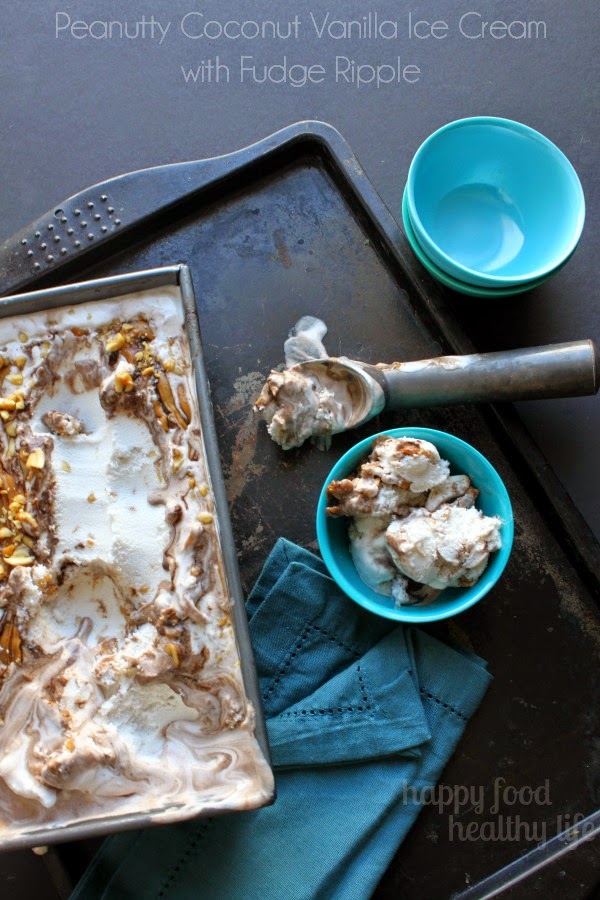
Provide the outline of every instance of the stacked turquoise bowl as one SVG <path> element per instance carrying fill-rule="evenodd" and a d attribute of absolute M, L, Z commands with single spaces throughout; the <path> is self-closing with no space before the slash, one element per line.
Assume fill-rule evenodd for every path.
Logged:
<path fill-rule="evenodd" d="M 494 117 L 473 117 L 452 122 L 432 134 L 419 148 L 410 166 L 402 207 L 403 223 L 407 238 L 417 258 L 434 277 L 452 289 L 472 296 L 501 297 L 525 292 L 541 284 L 562 268 L 574 251 L 580 238 L 585 218 L 585 201 L 580 181 L 571 163 L 553 143 L 536 131 L 518 122 Z"/>

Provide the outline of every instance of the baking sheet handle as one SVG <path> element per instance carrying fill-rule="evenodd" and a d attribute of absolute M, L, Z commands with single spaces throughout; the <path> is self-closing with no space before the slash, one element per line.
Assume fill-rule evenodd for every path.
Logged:
<path fill-rule="evenodd" d="M 323 144 L 340 143 L 341 137 L 335 129 L 323 122 L 299 122 L 240 150 L 221 156 L 143 169 L 118 176 L 92 186 L 60 202 L 37 220 L 14 234 L 0 246 L 0 294 L 8 294 L 23 289 L 31 282 L 95 250 L 106 241 L 116 238 L 147 219 L 184 201 L 197 192 L 217 184 L 272 154 L 306 139 L 321 140 Z"/>

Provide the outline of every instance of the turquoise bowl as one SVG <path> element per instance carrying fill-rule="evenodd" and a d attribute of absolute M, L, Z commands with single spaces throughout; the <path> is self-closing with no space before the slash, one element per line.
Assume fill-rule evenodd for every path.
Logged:
<path fill-rule="evenodd" d="M 409 170 L 406 188 L 408 209 L 415 236 L 428 258 L 447 274 L 463 282 L 489 288 L 514 286 L 542 278 L 557 269 L 573 252 L 580 238 L 585 218 L 585 201 L 580 181 L 570 161 L 550 140 L 528 126 L 510 120 L 491 117 L 475 117 L 452 122 L 433 133 L 416 152 Z"/>
<path fill-rule="evenodd" d="M 448 433 L 421 427 L 405 427 L 382 432 L 361 441 L 344 454 L 329 473 L 319 498 L 316 517 L 317 538 L 321 555 L 332 578 L 346 595 L 358 604 L 371 612 L 389 619 L 414 623 L 424 623 L 445 619 L 456 615 L 473 606 L 487 594 L 499 579 L 510 557 L 514 531 L 512 508 L 506 488 L 497 472 L 481 453 L 464 441 Z M 469 588 L 448 588 L 432 603 L 422 606 L 397 606 L 392 598 L 376 593 L 360 579 L 350 555 L 347 518 L 331 518 L 326 515 L 327 499 L 326 489 L 329 482 L 349 476 L 368 455 L 374 440 L 381 435 L 424 439 L 434 444 L 442 457 L 449 461 L 452 474 L 468 474 L 480 492 L 476 505 L 484 514 L 501 518 L 501 548 L 491 555 L 488 565 L 477 583 Z"/>
<path fill-rule="evenodd" d="M 547 281 L 564 263 L 554 272 L 542 278 L 517 286 L 502 288 L 488 288 L 475 286 L 459 280 L 446 273 L 431 261 L 418 242 L 411 224 L 405 191 L 402 203 L 402 218 L 404 230 L 408 241 L 416 257 L 430 273 L 434 277 L 443 284 L 455 291 L 469 296 L 496 299 L 520 294 L 531 290 Z"/>

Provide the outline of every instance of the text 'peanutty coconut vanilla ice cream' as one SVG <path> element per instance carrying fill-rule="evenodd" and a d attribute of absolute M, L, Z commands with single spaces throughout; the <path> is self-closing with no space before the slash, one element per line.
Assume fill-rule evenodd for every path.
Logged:
<path fill-rule="evenodd" d="M 220 547 L 218 518 L 214 506 L 179 289 L 162 287 L 155 290 L 0 320 L 0 442 L 2 451 L 0 507 L 0 838 L 51 826 L 125 814 L 157 811 L 162 822 L 212 809 L 242 809 L 264 804 L 272 790 L 272 776 L 254 737 L 254 711 L 244 689 Z"/>

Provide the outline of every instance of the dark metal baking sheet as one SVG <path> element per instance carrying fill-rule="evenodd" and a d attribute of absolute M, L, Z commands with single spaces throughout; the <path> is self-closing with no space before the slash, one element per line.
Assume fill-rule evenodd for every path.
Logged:
<path fill-rule="evenodd" d="M 244 601 L 222 472 L 215 426 L 203 355 L 201 335 L 190 270 L 184 264 L 118 275 L 7 297 L 0 304 L 0 318 L 20 316 L 46 309 L 55 309 L 148 291 L 168 285 L 179 286 L 185 328 L 193 364 L 193 373 L 198 399 L 203 442 L 219 529 L 219 540 L 228 592 L 231 603 L 233 626 L 239 652 L 242 677 L 247 695 L 255 710 L 255 734 L 265 759 L 270 762 L 268 743 L 252 650 L 244 607 Z M 38 828 L 31 832 L 24 831 L 19 835 L 2 842 L 0 849 L 28 847 L 104 835 L 112 832 L 133 829 L 154 824 L 158 810 L 151 812 L 89 818 L 72 824 Z M 203 815 L 216 815 L 224 810 L 208 807 Z M 183 807 L 181 819 L 186 817 Z"/>
<path fill-rule="evenodd" d="M 428 627 L 429 632 L 471 648 L 487 659 L 495 680 L 443 777 L 444 786 L 483 791 L 482 809 L 460 808 L 462 825 L 474 824 L 469 838 L 452 826 L 451 809 L 426 805 L 378 888 L 375 897 L 444 898 L 480 880 L 529 851 L 539 838 L 550 838 L 576 817 L 591 814 L 600 806 L 599 656 L 600 646 L 598 546 L 510 406 L 472 407 L 384 414 L 355 433 L 339 436 L 325 454 L 309 447 L 283 454 L 270 440 L 250 410 L 263 377 L 283 359 L 282 343 L 294 321 L 306 313 L 320 316 L 330 327 L 325 343 L 330 352 L 373 361 L 418 358 L 473 349 L 458 328 L 438 291 L 411 258 L 400 230 L 376 194 L 346 143 L 332 128 L 305 122 L 230 156 L 160 173 L 154 181 L 150 169 L 136 185 L 154 186 L 149 203 L 135 211 L 131 191 L 118 200 L 122 180 L 84 192 L 83 200 L 105 190 L 129 231 L 112 234 L 63 265 L 46 270 L 36 284 L 100 276 L 178 262 L 189 264 L 194 279 L 224 475 L 244 588 L 248 591 L 276 537 L 283 535 L 315 550 L 314 512 L 319 489 L 334 460 L 355 441 L 380 429 L 409 424 L 436 427 L 462 436 L 488 456 L 506 482 L 515 509 L 516 541 L 506 575 L 485 601 L 449 623 Z M 500 816 L 517 818 L 525 825 L 508 839 L 492 839 Z M 76 848 L 63 848 L 62 859 L 73 878 L 80 870 L 84 855 Z M 494 791 L 506 784 L 515 788 L 516 800 L 493 812 Z M 33 281 L 9 267 L 0 282 L 14 289 Z M 527 803 L 527 790 L 546 786 L 549 803 Z M 599 864 L 586 843 L 580 851 L 593 876 Z"/>

